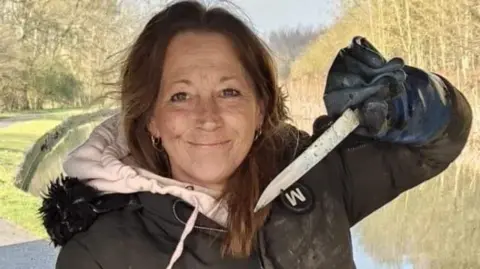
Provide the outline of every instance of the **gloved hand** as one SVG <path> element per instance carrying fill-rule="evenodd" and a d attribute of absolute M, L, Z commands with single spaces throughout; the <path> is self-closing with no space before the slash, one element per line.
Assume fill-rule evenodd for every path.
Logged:
<path fill-rule="evenodd" d="M 394 58 L 388 61 L 364 37 L 355 37 L 350 45 L 340 51 L 334 61 L 328 74 L 324 98 L 327 111 L 330 116 L 337 117 L 348 108 L 359 109 L 361 117 L 360 127 L 355 130 L 356 134 L 375 138 L 379 140 L 402 143 L 420 144 L 428 142 L 441 132 L 448 122 L 450 102 L 446 93 L 446 86 L 440 78 L 434 75 L 406 65 L 401 58 Z"/>

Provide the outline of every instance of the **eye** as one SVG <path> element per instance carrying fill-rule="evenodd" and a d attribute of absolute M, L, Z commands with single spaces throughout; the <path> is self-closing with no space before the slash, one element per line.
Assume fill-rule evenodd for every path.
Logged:
<path fill-rule="evenodd" d="M 238 96 L 240 95 L 240 91 L 237 90 L 232 88 L 227 88 L 222 90 L 222 97 L 233 97 Z"/>
<path fill-rule="evenodd" d="M 185 92 L 181 92 L 177 93 L 171 96 L 170 101 L 173 102 L 179 102 L 184 101 L 188 99 L 188 94 Z"/>

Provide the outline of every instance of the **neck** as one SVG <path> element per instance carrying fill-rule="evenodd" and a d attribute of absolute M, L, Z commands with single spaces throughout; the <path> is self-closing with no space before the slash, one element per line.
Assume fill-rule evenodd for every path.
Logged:
<path fill-rule="evenodd" d="M 172 169 L 172 179 L 173 179 L 187 185 L 191 185 L 194 190 L 200 191 L 203 189 L 208 190 L 209 194 L 215 194 L 216 198 L 222 194 L 226 184 L 225 185 L 226 180 L 204 180 L 193 177 L 187 174 L 176 171 Z"/>

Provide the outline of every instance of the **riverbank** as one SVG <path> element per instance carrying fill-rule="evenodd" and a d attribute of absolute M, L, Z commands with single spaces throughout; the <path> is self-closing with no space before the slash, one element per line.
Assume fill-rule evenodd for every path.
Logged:
<path fill-rule="evenodd" d="M 34 237 L 44 238 L 46 235 L 38 218 L 37 211 L 40 205 L 40 199 L 29 194 L 15 187 L 14 182 L 15 173 L 18 166 L 23 160 L 25 151 L 40 137 L 46 132 L 59 124 L 65 119 L 73 115 L 82 113 L 82 109 L 73 109 L 69 110 L 57 110 L 33 113 L 16 113 L 0 114 L 0 121 L 7 121 L 10 123 L 5 127 L 0 129 L 0 171 L 0 218 L 11 225 L 18 226 L 27 231 Z M 0 232 L 5 230 L 0 227 Z"/>

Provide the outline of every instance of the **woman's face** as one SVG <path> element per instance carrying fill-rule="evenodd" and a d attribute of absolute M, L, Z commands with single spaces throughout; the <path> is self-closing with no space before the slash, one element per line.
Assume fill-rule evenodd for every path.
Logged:
<path fill-rule="evenodd" d="M 166 53 L 160 89 L 153 117 L 148 128 L 151 134 L 161 139 L 163 147 L 168 154 L 174 179 L 199 185 L 218 190 L 222 189 L 225 183 L 249 152 L 254 139 L 255 130 L 260 128 L 263 121 L 263 109 L 256 97 L 251 81 L 239 60 L 229 40 L 220 34 L 210 33 L 185 33 L 176 36 L 170 43 Z"/>

